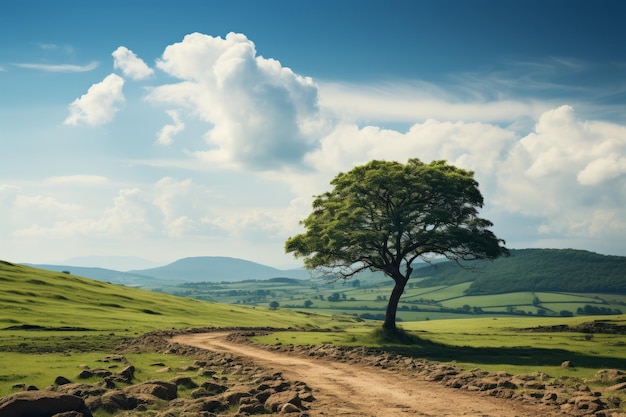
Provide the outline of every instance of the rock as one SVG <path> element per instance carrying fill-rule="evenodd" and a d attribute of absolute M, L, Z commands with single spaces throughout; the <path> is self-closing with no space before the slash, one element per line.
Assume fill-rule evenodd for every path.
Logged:
<path fill-rule="evenodd" d="M 134 378 L 135 368 L 133 365 L 129 365 L 122 369 L 118 374 L 120 376 L 125 380 L 130 383 Z"/>
<path fill-rule="evenodd" d="M 615 384 L 619 383 L 626 382 L 626 371 L 618 369 L 605 369 L 597 372 L 594 379 L 598 382 L 607 383 L 611 383 Z"/>
<path fill-rule="evenodd" d="M 292 404 L 297 407 L 301 407 L 301 400 L 297 392 L 293 391 L 284 391 L 273 394 L 266 400 L 265 404 L 266 408 L 273 412 L 277 412 L 283 405 L 288 403 Z"/>
<path fill-rule="evenodd" d="M 245 397 L 249 397 L 254 396 L 250 392 L 249 388 L 242 386 L 236 386 L 229 389 L 222 394 L 222 397 L 225 402 L 231 405 L 238 405 L 241 399 Z"/>
<path fill-rule="evenodd" d="M 85 369 L 81 371 L 78 376 L 79 379 L 88 379 L 93 377 L 94 375 L 94 374 L 91 370 Z"/>
<path fill-rule="evenodd" d="M 71 383 L 58 386 L 53 388 L 55 392 L 68 394 L 84 398 L 91 396 L 99 396 L 105 393 L 107 390 L 101 386 L 97 385 L 88 384 L 80 383 Z"/>
<path fill-rule="evenodd" d="M 243 414 L 258 414 L 266 412 L 264 405 L 257 401 L 252 401 L 254 402 L 246 403 L 242 404 L 239 406 L 238 413 Z"/>
<path fill-rule="evenodd" d="M 137 400 L 127 395 L 124 391 L 116 390 L 107 392 L 101 396 L 98 406 L 102 408 L 106 411 L 110 413 L 114 413 L 120 410 L 131 410 L 137 407 Z"/>
<path fill-rule="evenodd" d="M 70 384 L 71 382 L 70 380 L 65 377 L 61 376 L 57 376 L 55 379 L 54 384 L 57 385 L 61 385 Z"/>
<path fill-rule="evenodd" d="M 177 398 L 177 387 L 174 383 L 157 380 L 152 380 L 140 384 L 134 385 L 124 388 L 124 392 L 131 394 L 149 394 L 166 401 L 172 400 Z"/>
<path fill-rule="evenodd" d="M 74 411 L 79 412 L 85 417 L 93 417 L 82 398 L 72 395 L 47 391 L 25 391 L 0 398 L 0 415 L 3 417 L 49 417 L 55 414 Z"/>
<path fill-rule="evenodd" d="M 280 414 L 286 414 L 300 412 L 301 410 L 297 407 L 294 405 L 290 403 L 286 403 L 281 406 L 279 410 Z"/>
<path fill-rule="evenodd" d="M 177 376 L 171 379 L 170 380 L 170 381 L 178 386 L 182 386 L 189 389 L 196 388 L 198 387 L 198 384 L 193 381 L 190 376 Z"/>
<path fill-rule="evenodd" d="M 223 392 L 227 391 L 228 387 L 209 381 L 204 381 L 200 386 L 206 390 L 211 395 L 223 393 Z"/>

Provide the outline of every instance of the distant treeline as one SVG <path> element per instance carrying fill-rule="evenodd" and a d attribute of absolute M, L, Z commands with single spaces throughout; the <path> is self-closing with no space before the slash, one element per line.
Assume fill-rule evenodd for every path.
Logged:
<path fill-rule="evenodd" d="M 473 282 L 466 291 L 466 295 L 476 295 L 531 291 L 536 292 L 545 291 L 560 292 L 626 294 L 626 257 L 600 255 L 592 252 L 569 249 L 524 249 L 520 250 L 511 250 L 511 256 L 497 259 L 493 261 L 478 261 L 464 264 L 463 268 L 452 262 L 443 262 L 415 269 L 413 278 L 426 278 L 415 283 L 422 288 L 439 285 L 451 285 L 469 281 Z"/>

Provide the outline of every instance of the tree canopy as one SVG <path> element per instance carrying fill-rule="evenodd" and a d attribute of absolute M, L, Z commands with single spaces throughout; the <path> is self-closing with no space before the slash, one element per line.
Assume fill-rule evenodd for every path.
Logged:
<path fill-rule="evenodd" d="M 395 329 L 397 304 L 413 271 L 412 264 L 417 258 L 436 255 L 455 260 L 492 259 L 507 253 L 503 240 L 497 238 L 489 229 L 494 224 L 478 216 L 478 209 L 483 207 L 483 198 L 471 171 L 461 169 L 440 160 L 426 164 L 417 159 L 411 159 L 405 164 L 395 162 L 375 160 L 336 176 L 331 182 L 332 190 L 315 197 L 310 215 L 301 222 L 306 231 L 288 239 L 285 244 L 286 252 L 303 257 L 305 268 L 314 269 L 347 279 L 364 270 L 382 271 L 396 282 L 389 301 L 383 327 L 389 330 Z"/>

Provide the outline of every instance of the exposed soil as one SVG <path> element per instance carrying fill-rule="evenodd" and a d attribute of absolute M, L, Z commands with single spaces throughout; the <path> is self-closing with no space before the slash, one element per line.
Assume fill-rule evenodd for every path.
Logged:
<path fill-rule="evenodd" d="M 177 335 L 172 338 L 172 342 L 222 353 L 226 352 L 246 359 L 263 368 L 282 373 L 286 378 L 304 382 L 311 388 L 316 399 L 308 414 L 312 416 L 373 417 L 401 416 L 498 417 L 551 417 L 564 415 L 553 408 L 487 396 L 472 392 L 457 390 L 407 374 L 361 364 L 337 362 L 331 359 L 306 357 L 295 353 L 269 351 L 253 344 L 240 343 L 227 339 L 228 331 Z"/>

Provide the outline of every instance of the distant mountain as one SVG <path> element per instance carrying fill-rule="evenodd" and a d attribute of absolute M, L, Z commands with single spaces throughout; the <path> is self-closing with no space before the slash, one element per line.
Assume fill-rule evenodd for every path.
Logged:
<path fill-rule="evenodd" d="M 237 258 L 205 256 L 206 257 L 196 257 L 184 258 L 167 265 L 160 267 L 148 269 L 129 271 L 131 273 L 154 277 L 172 284 L 191 282 L 210 282 L 256 280 L 275 278 L 287 278 L 304 279 L 309 278 L 308 272 L 302 269 L 288 270 L 281 270 L 253 262 Z"/>
<path fill-rule="evenodd" d="M 138 257 L 130 256 L 85 256 L 81 257 L 76 257 L 60 262 L 64 265 L 72 265 L 78 267 L 87 267 L 104 268 L 119 271 L 126 271 L 153 268 L 163 265 L 165 263 L 159 263 Z"/>
<path fill-rule="evenodd" d="M 425 287 L 436 285 L 451 285 L 463 282 L 473 282 L 466 291 L 467 295 L 497 294 L 513 292 L 532 291 L 626 294 L 626 257 L 616 256 L 608 256 L 582 250 L 564 249 L 523 249 L 511 251 L 511 256 L 499 258 L 493 261 L 478 261 L 465 264 L 472 269 L 463 269 L 451 261 L 421 268 L 415 270 L 413 278 L 424 278 L 416 284 Z"/>
<path fill-rule="evenodd" d="M 138 287 L 162 285 L 166 284 L 166 282 L 150 276 L 134 273 L 123 272 L 109 269 L 92 267 L 83 267 L 71 265 L 58 265 L 36 264 L 24 264 L 24 265 L 41 269 L 58 272 L 69 272 L 70 274 L 120 285 Z"/>

